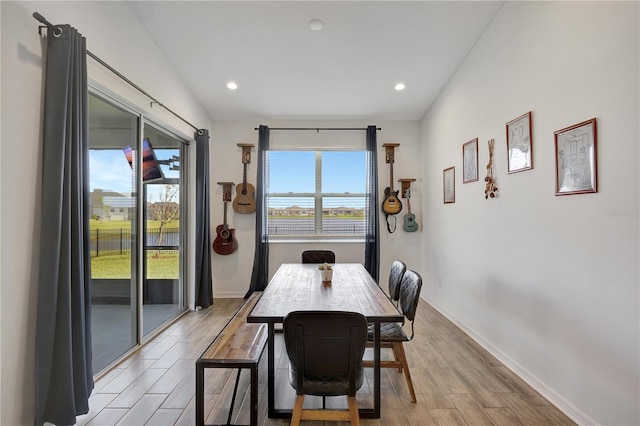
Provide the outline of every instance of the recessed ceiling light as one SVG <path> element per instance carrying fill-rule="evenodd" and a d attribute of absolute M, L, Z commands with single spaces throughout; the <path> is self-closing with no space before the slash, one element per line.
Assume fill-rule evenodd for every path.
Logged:
<path fill-rule="evenodd" d="M 309 27 L 311 30 L 318 31 L 322 29 L 324 24 L 323 23 L 321 20 L 317 19 L 314 19 L 309 22 Z"/>
<path fill-rule="evenodd" d="M 405 84 L 403 83 L 397 83 L 394 88 L 395 88 L 396 91 L 401 91 L 405 89 Z"/>
<path fill-rule="evenodd" d="M 228 82 L 226 86 L 229 90 L 236 90 L 238 87 L 236 83 L 234 82 Z"/>

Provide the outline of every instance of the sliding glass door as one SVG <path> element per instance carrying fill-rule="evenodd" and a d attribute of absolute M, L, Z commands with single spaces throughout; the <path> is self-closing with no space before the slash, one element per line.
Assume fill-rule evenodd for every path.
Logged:
<path fill-rule="evenodd" d="M 89 98 L 90 148 L 91 262 L 93 372 L 98 373 L 138 344 L 137 285 L 138 267 L 137 234 L 139 205 L 136 198 L 137 186 L 137 170 L 127 161 L 135 155 L 140 126 L 139 116 L 90 94 Z"/>
<path fill-rule="evenodd" d="M 89 97 L 91 226 L 92 328 L 93 370 L 96 375 L 121 358 L 169 320 L 186 310 L 184 292 L 184 224 L 185 164 L 182 160 L 185 156 L 186 147 L 182 141 L 157 125 L 148 124 L 141 114 L 115 101 L 91 93 Z"/>
<path fill-rule="evenodd" d="M 184 296 L 182 275 L 183 265 L 180 247 L 183 236 L 181 206 L 185 205 L 182 199 L 182 143 L 168 134 L 154 127 L 147 125 L 144 130 L 143 163 L 152 162 L 153 167 L 157 167 L 157 171 L 149 175 L 147 181 L 143 180 L 144 219 L 143 224 L 143 249 L 144 253 L 143 284 L 143 336 L 146 336 L 163 323 L 184 311 Z M 145 145 L 148 150 L 145 155 Z"/>

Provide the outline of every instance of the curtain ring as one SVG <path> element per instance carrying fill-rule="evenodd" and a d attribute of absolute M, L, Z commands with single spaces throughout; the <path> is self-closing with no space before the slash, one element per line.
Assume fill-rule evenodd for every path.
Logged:
<path fill-rule="evenodd" d="M 204 134 L 204 130 L 203 129 L 199 129 L 198 131 L 198 135 L 202 135 Z"/>
<path fill-rule="evenodd" d="M 54 37 L 60 37 L 62 35 L 63 31 L 61 27 L 56 27 L 53 32 Z M 59 33 L 57 32 L 58 30 L 59 32 Z"/>

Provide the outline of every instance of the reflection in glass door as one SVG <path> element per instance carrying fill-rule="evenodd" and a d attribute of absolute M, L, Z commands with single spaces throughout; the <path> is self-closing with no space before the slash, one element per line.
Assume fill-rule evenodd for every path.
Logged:
<path fill-rule="evenodd" d="M 90 237 L 91 250 L 92 334 L 93 371 L 97 374 L 138 344 L 138 320 L 137 251 L 136 237 L 138 226 L 138 203 L 136 199 L 136 168 L 128 161 L 136 156 L 135 148 L 139 139 L 139 117 L 96 96 L 89 95 L 90 181 L 90 204 L 91 208 Z"/>
<path fill-rule="evenodd" d="M 182 208 L 185 204 L 182 200 L 182 143 L 170 135 L 156 128 L 146 125 L 144 130 L 143 149 L 143 200 L 144 206 L 143 237 L 143 248 L 144 256 L 142 304 L 143 328 L 143 337 L 150 333 L 185 310 L 183 276 L 182 242 L 183 238 Z"/>

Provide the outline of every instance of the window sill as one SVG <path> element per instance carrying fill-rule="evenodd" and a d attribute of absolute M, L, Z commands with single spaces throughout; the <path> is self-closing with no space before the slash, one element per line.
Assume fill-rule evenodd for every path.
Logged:
<path fill-rule="evenodd" d="M 365 242 L 364 238 L 339 238 L 331 237 L 333 238 L 321 237 L 269 237 L 269 243 L 278 244 L 289 244 L 312 243 L 325 244 L 323 243 L 340 244 L 362 244 Z"/>

